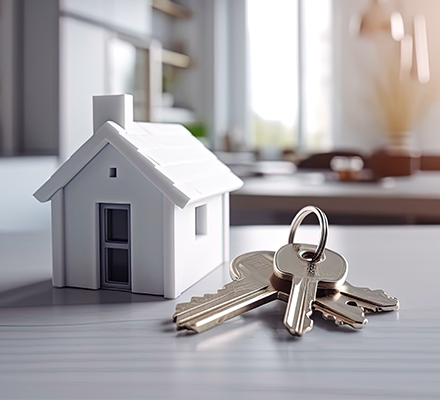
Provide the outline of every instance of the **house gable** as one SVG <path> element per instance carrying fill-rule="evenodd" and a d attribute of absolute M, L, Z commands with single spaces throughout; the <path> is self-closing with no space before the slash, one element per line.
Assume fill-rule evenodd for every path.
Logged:
<path fill-rule="evenodd" d="M 162 209 L 163 195 L 156 187 L 144 179 L 143 175 L 121 154 L 111 144 L 107 144 L 64 188 L 65 244 L 66 285 L 72 287 L 87 287 L 95 290 L 101 287 L 100 276 L 99 204 L 129 204 L 131 219 L 131 233 L 130 237 L 132 274 L 132 291 L 139 293 L 163 294 L 163 246 L 162 242 L 163 216 Z M 116 176 L 112 176 L 111 170 L 115 168 Z"/>

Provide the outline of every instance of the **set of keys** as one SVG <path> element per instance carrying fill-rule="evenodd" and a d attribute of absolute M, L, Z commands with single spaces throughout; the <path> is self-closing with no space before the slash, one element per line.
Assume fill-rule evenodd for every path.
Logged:
<path fill-rule="evenodd" d="M 185 329 L 200 333 L 245 312 L 277 299 L 287 302 L 284 324 L 292 335 L 301 336 L 312 329 L 314 323 L 310 317 L 313 310 L 320 312 L 324 319 L 333 321 L 338 325 L 347 325 L 356 329 L 362 329 L 367 322 L 366 313 L 398 310 L 399 304 L 398 299 L 388 296 L 384 291 L 352 286 L 347 282 L 348 264 L 343 256 L 325 247 L 328 233 L 328 224 L 326 215 L 319 209 L 312 205 L 304 208 L 296 215 L 291 224 L 288 242 L 276 252 L 266 251 L 256 251 L 240 255 L 231 262 L 230 269 L 231 282 L 227 284 L 215 294 L 207 294 L 202 297 L 193 297 L 190 302 L 177 305 L 173 318 L 178 330 Z M 295 243 L 294 238 L 296 231 L 306 216 L 315 212 L 320 224 L 321 236 L 318 246 Z"/>

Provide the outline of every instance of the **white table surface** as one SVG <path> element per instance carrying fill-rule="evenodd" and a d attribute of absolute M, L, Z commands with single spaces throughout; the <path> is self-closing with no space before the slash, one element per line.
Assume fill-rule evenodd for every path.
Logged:
<path fill-rule="evenodd" d="M 344 254 L 350 263 L 349 280 L 352 284 L 380 288 L 401 300 L 401 311 L 370 316 L 367 326 L 359 331 L 337 326 L 314 313 L 315 327 L 300 339 L 290 336 L 282 322 L 285 304 L 280 301 L 265 305 L 201 334 L 177 332 L 171 318 L 176 304 L 189 300 L 191 296 L 215 291 L 229 280 L 227 266 L 220 267 L 175 300 L 119 292 L 70 289 L 52 289 L 50 281 L 51 272 L 50 238 L 48 233 L 0 233 L 0 399 L 264 399 L 277 397 L 307 399 L 437 399 L 440 395 L 440 317 L 436 303 L 440 271 L 437 251 L 440 241 L 440 227 L 404 226 L 400 227 L 331 227 L 328 247 Z M 233 227 L 231 239 L 233 256 L 245 251 L 261 249 L 273 250 L 285 243 L 288 227 Z M 298 232 L 298 240 L 315 243 L 318 237 L 318 227 L 304 226 Z"/>

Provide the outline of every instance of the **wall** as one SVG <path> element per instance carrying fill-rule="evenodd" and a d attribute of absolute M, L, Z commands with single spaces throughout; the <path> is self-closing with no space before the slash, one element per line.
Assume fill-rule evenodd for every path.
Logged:
<path fill-rule="evenodd" d="M 1 86 L 0 97 L 0 155 L 10 156 L 17 154 L 21 145 L 22 119 L 21 111 L 22 109 L 22 91 L 17 89 L 20 85 L 20 80 L 22 80 L 22 51 L 20 51 L 23 41 L 21 28 L 22 12 L 21 4 L 13 0 L 4 0 L 0 2 L 0 49 L 1 53 L 0 62 L 0 82 Z"/>
<path fill-rule="evenodd" d="M 50 203 L 41 204 L 33 197 L 33 193 L 51 176 L 59 166 L 57 157 L 6 157 L 0 158 L 0 232 L 41 231 L 50 231 Z"/>
<path fill-rule="evenodd" d="M 29 155 L 57 155 L 59 131 L 58 124 L 58 0 L 5 0 L 0 2 L 0 128 L 0 156 Z"/>
<path fill-rule="evenodd" d="M 68 16 L 70 13 L 113 26 L 122 31 L 128 31 L 133 34 L 148 38 L 151 33 L 151 8 L 149 0 L 63 0 L 59 3 L 62 14 L 60 18 L 60 143 L 61 150 L 60 154 L 62 161 L 67 158 L 83 143 L 92 135 L 92 95 L 109 94 L 109 79 L 107 42 L 111 36 L 111 32 L 99 25 L 78 20 Z"/>
<path fill-rule="evenodd" d="M 176 295 L 178 295 L 184 290 L 210 272 L 223 262 L 223 208 L 222 195 L 218 195 L 198 203 L 192 204 L 182 209 L 174 206 L 174 261 L 175 269 Z M 207 205 L 206 226 L 206 235 L 196 236 L 195 231 L 195 206 Z"/>

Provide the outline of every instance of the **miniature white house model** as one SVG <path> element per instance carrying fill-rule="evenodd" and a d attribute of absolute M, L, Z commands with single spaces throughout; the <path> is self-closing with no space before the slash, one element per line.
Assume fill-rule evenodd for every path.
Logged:
<path fill-rule="evenodd" d="M 131 95 L 95 96 L 93 102 L 94 133 L 52 176 L 34 195 L 41 203 L 51 200 L 52 218 L 53 286 L 58 287 L 70 287 L 94 289 L 106 288 L 131 291 L 135 293 L 163 295 L 168 298 L 174 298 L 229 258 L 229 192 L 242 187 L 242 182 L 182 125 L 133 122 L 133 99 Z"/>

